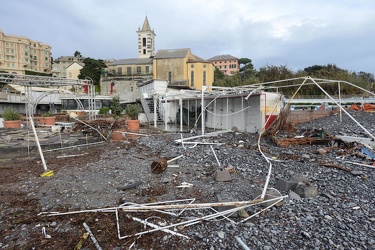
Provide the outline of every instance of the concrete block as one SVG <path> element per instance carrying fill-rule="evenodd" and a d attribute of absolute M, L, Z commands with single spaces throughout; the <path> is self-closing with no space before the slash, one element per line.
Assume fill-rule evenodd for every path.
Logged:
<path fill-rule="evenodd" d="M 229 171 L 225 170 L 218 170 L 217 172 L 216 170 L 215 176 L 215 180 L 219 182 L 231 181 L 232 179 L 230 175 Z"/>
<path fill-rule="evenodd" d="M 278 179 L 276 183 L 276 186 L 278 190 L 284 191 L 289 192 L 287 191 L 293 190 L 295 189 L 298 183 L 298 182 L 293 181 L 289 181 L 282 179 Z"/>

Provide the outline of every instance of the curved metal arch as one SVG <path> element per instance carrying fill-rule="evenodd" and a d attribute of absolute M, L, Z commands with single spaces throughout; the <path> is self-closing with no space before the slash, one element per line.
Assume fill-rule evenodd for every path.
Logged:
<path fill-rule="evenodd" d="M 59 93 L 62 91 L 58 90 L 54 90 L 45 93 L 38 97 L 38 98 L 33 106 L 33 109 L 31 114 L 34 114 L 36 110 L 38 103 L 45 97 L 51 94 L 55 93 Z M 81 101 L 73 94 L 68 92 L 64 92 L 65 94 L 72 95 L 74 100 L 76 100 L 77 103 L 79 107 L 79 109 L 83 111 L 84 109 L 84 107 Z"/>

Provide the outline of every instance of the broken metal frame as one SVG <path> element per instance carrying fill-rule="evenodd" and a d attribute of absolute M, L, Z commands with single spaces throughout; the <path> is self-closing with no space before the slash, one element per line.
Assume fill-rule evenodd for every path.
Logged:
<path fill-rule="evenodd" d="M 95 119 L 96 115 L 95 109 L 95 94 L 93 88 L 92 79 L 88 80 L 76 80 L 72 79 L 51 77 L 39 76 L 23 75 L 4 73 L 0 73 L 0 81 L 9 84 L 14 84 L 24 86 L 25 90 L 26 98 L 26 113 L 27 123 L 31 122 L 30 123 L 40 155 L 45 172 L 47 172 L 47 166 L 41 148 L 35 128 L 33 120 L 34 104 L 33 106 L 31 95 L 32 87 L 43 86 L 41 87 L 59 86 L 88 85 L 89 93 L 89 113 L 90 119 Z M 94 106 L 92 106 L 92 102 L 94 102 Z"/>

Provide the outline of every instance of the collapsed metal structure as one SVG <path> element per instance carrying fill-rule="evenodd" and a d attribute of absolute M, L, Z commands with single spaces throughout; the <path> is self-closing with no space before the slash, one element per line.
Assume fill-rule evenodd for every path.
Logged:
<path fill-rule="evenodd" d="M 29 117 L 34 115 L 35 108 L 39 101 L 46 96 L 51 93 L 56 92 L 65 92 L 62 90 L 56 89 L 56 87 L 67 86 L 88 86 L 88 93 L 89 115 L 89 119 L 96 119 L 95 104 L 95 91 L 93 83 L 91 79 L 78 80 L 72 79 L 52 77 L 41 76 L 27 75 L 23 75 L 4 73 L 0 73 L 0 82 L 8 84 L 13 84 L 23 86 L 25 90 L 25 94 L 26 116 Z M 48 92 L 40 96 L 37 100 L 33 100 L 31 95 L 33 87 L 43 87 L 49 90 Z M 83 108 L 82 103 L 78 105 Z M 73 98 L 77 101 L 78 102 L 77 98 Z"/>

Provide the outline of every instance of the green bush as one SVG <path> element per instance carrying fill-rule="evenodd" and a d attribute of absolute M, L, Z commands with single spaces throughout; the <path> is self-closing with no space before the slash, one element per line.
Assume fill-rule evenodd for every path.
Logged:
<path fill-rule="evenodd" d="M 50 111 L 49 111 L 41 116 L 45 117 L 52 117 L 55 115 Z"/>
<path fill-rule="evenodd" d="M 115 118 L 119 118 L 121 116 L 123 109 L 121 106 L 119 96 L 115 96 L 117 97 L 113 97 L 112 101 L 111 110 L 112 108 L 112 113 L 114 117 Z"/>
<path fill-rule="evenodd" d="M 129 114 L 129 117 L 133 120 L 138 120 L 138 116 L 141 111 L 141 109 L 139 105 L 137 104 L 134 104 L 130 105 L 126 106 L 126 107 L 125 111 L 128 116 Z"/>
<path fill-rule="evenodd" d="M 19 120 L 21 119 L 21 115 L 16 109 L 12 108 L 5 108 L 3 114 L 3 116 L 2 116 L 5 121 Z"/>
<path fill-rule="evenodd" d="M 104 107 L 100 109 L 99 112 L 100 115 L 105 115 L 109 114 L 109 110 L 111 110 L 107 107 Z"/>

